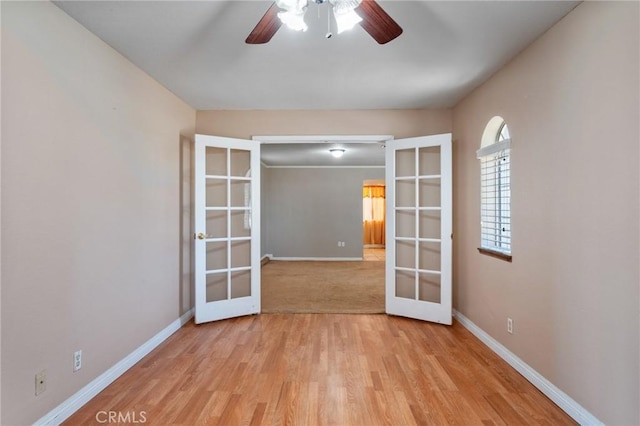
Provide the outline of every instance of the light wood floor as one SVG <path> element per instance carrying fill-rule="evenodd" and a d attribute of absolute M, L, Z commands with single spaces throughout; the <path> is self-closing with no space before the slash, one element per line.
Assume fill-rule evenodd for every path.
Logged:
<path fill-rule="evenodd" d="M 382 315 L 302 314 L 266 314 L 199 325 L 189 323 L 66 421 L 70 425 L 99 424 L 109 410 L 155 425 L 181 424 L 244 425 L 450 425 L 554 425 L 575 424 L 570 418 L 515 371 L 457 323 L 450 327 Z"/>

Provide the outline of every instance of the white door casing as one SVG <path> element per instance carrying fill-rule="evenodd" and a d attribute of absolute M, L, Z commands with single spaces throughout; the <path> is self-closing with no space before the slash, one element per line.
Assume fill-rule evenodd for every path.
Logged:
<path fill-rule="evenodd" d="M 402 316 L 450 325 L 452 321 L 452 151 L 451 134 L 438 135 L 395 140 L 386 145 L 386 175 L 387 203 L 386 292 L 385 301 L 387 314 Z"/>
<path fill-rule="evenodd" d="M 195 136 L 194 184 L 195 188 L 194 212 L 195 276 L 195 322 L 199 323 L 258 313 L 260 312 L 260 143 L 255 141 L 200 135 Z"/>

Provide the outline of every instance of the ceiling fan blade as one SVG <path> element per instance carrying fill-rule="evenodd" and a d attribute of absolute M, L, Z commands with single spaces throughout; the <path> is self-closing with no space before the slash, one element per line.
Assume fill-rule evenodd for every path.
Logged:
<path fill-rule="evenodd" d="M 269 42 L 274 35 L 278 30 L 282 24 L 281 20 L 277 16 L 279 9 L 274 2 L 266 12 L 244 42 L 248 44 L 263 44 Z"/>
<path fill-rule="evenodd" d="M 359 24 L 380 44 L 385 44 L 399 36 L 403 31 L 401 27 L 389 16 L 375 0 L 363 0 L 358 7 L 353 10 L 363 19 Z"/>

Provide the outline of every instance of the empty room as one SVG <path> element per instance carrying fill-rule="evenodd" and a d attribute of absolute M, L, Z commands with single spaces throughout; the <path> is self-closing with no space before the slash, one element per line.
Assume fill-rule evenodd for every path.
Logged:
<path fill-rule="evenodd" d="M 1 36 L 0 245 L 0 425 L 169 424 L 255 425 L 582 424 L 640 425 L 640 3 L 632 1 L 578 1 L 223 0 L 208 1 L 0 1 Z M 385 189 L 372 191 L 385 202 L 376 232 L 367 224 L 365 181 Z M 377 261 L 366 260 L 365 247 L 385 248 Z M 371 242 L 365 236 L 384 232 L 384 238 Z"/>

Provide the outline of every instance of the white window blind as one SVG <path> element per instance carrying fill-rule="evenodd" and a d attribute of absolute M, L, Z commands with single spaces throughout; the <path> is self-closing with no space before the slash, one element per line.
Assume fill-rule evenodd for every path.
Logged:
<path fill-rule="evenodd" d="M 506 139 L 484 147 L 477 151 L 477 156 L 481 163 L 481 247 L 506 254 L 511 254 L 510 167 L 510 139 Z"/>

